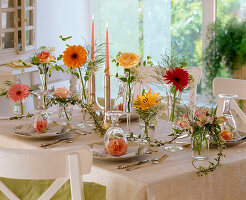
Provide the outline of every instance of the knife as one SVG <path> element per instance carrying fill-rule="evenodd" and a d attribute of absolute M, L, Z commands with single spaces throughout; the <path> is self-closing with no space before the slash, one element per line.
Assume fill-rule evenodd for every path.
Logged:
<path fill-rule="evenodd" d="M 125 165 L 117 166 L 117 169 L 124 169 L 135 166 L 143 164 L 147 162 L 157 161 L 164 157 L 165 156 L 167 155 L 165 154 L 159 158 L 155 159 L 157 158 L 153 159 L 145 159 L 147 160 L 137 161 L 137 162 Z"/>

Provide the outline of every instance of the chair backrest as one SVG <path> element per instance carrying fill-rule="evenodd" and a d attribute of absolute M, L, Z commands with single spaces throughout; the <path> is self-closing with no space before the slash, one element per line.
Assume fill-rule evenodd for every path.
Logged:
<path fill-rule="evenodd" d="M 242 100 L 246 100 L 246 92 L 245 94 L 246 86 L 246 80 L 233 79 L 216 77 L 213 81 L 213 96 L 214 96 L 218 97 L 218 101 L 217 116 L 221 116 L 223 114 L 224 104 L 224 100 L 221 98 L 217 96 L 220 94 L 234 94 L 238 96 L 237 100 L 238 99 Z M 231 103 L 235 111 L 244 123 L 245 125 L 246 123 L 246 116 L 242 111 L 235 101 L 233 100 Z"/>
<path fill-rule="evenodd" d="M 47 179 L 57 179 L 46 191 L 39 199 L 42 200 L 46 200 L 50 199 L 63 184 L 69 179 L 71 187 L 72 199 L 84 199 L 84 197 L 81 183 L 82 179 L 82 175 L 87 174 L 90 172 L 92 161 L 92 152 L 90 148 L 86 146 L 81 145 L 67 148 L 62 148 L 42 150 L 16 149 L 12 149 L 0 148 L 0 158 L 1 162 L 0 169 L 0 177 L 19 179 L 34 179 L 38 180 Z M 11 191 L 6 192 L 6 189 L 1 181 L 0 185 L 0 189 L 7 195 L 9 192 L 12 196 Z M 11 196 L 11 199 L 17 199 L 19 198 Z"/>
<path fill-rule="evenodd" d="M 193 76 L 194 80 L 194 82 L 193 82 L 188 86 L 190 86 L 189 105 L 190 108 L 194 108 L 196 104 L 196 96 L 197 86 L 200 82 L 202 74 L 202 72 L 201 68 L 197 67 L 186 67 L 188 68 L 184 68 Z M 149 90 L 151 88 L 149 84 L 152 83 L 159 84 L 159 82 L 154 78 L 156 75 L 156 68 L 158 67 L 153 67 L 147 66 L 140 69 L 145 71 L 145 74 L 149 74 L 148 75 L 142 83 L 144 87 Z M 140 92 L 141 88 L 141 86 L 139 83 L 136 87 L 135 91 L 134 98 L 136 98 L 136 95 L 142 93 Z"/>

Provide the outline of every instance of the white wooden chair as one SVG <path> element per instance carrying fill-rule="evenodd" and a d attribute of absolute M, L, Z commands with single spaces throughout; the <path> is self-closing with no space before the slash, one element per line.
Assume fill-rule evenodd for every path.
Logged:
<path fill-rule="evenodd" d="M 73 200 L 84 200 L 84 193 L 83 186 L 82 175 L 87 174 L 90 172 L 92 161 L 92 152 L 89 147 L 80 145 L 81 146 L 75 146 L 68 148 L 64 148 L 45 150 L 12 149 L 0 148 L 0 158 L 1 162 L 0 167 L 0 177 L 19 179 L 41 180 L 44 179 L 56 179 L 50 187 L 40 196 L 39 200 L 49 200 L 68 179 L 70 179 L 71 195 Z M 19 200 L 19 198 L 4 184 L 0 180 L 0 190 L 11 200 Z"/>
<path fill-rule="evenodd" d="M 197 86 L 200 82 L 202 74 L 202 72 L 201 68 L 197 67 L 186 67 L 188 68 L 184 68 L 193 76 L 194 80 L 194 82 L 193 83 L 188 86 L 190 86 L 189 103 L 189 108 L 193 110 L 196 104 L 196 96 Z M 153 67 L 146 66 L 141 69 L 145 71 L 145 74 L 148 74 L 147 78 L 144 81 L 140 84 L 137 84 L 135 89 L 134 98 L 135 99 L 137 95 L 141 93 L 141 91 L 140 91 L 142 88 L 141 84 L 145 87 L 146 87 L 147 90 L 151 89 L 150 85 L 148 85 L 152 83 L 156 84 L 160 83 L 154 78 L 156 75 L 156 67 L 153 66 Z"/>
<path fill-rule="evenodd" d="M 218 105 L 216 116 L 220 116 L 223 114 L 224 104 L 224 100 L 217 95 L 222 94 L 234 94 L 238 96 L 237 100 L 238 99 L 242 100 L 246 100 L 246 80 L 233 79 L 216 77 L 213 81 L 213 96 L 214 96 L 218 97 Z M 246 116 L 237 104 L 235 100 L 232 100 L 231 105 L 234 109 L 236 113 L 245 125 L 246 125 Z"/>

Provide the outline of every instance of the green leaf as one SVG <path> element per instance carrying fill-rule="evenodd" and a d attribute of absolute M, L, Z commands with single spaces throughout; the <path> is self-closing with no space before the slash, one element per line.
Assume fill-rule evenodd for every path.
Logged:
<path fill-rule="evenodd" d="M 143 66 L 146 66 L 146 61 L 144 61 L 143 64 Z"/>
<path fill-rule="evenodd" d="M 72 36 L 65 37 L 65 38 L 61 36 L 63 35 L 61 35 L 58 37 L 62 39 L 62 41 L 64 41 L 68 40 L 72 38 Z"/>
<path fill-rule="evenodd" d="M 172 86 L 171 88 L 171 92 L 173 95 L 176 91 L 176 86 Z"/>
<path fill-rule="evenodd" d="M 58 56 L 57 61 L 62 60 L 62 56 L 64 56 L 62 54 Z"/>
<path fill-rule="evenodd" d="M 123 77 L 120 77 L 119 79 L 124 82 L 127 82 L 127 78 Z"/>
<path fill-rule="evenodd" d="M 147 56 L 147 60 L 151 59 L 152 57 L 151 56 Z"/>

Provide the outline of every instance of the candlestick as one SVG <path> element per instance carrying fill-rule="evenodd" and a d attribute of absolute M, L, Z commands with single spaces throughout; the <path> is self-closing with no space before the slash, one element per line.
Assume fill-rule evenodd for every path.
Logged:
<path fill-rule="evenodd" d="M 110 111 L 111 104 L 111 100 L 110 87 L 110 76 L 106 75 L 104 77 L 104 93 L 105 105 L 104 109 L 105 113 L 106 111 Z"/>
<path fill-rule="evenodd" d="M 89 103 L 92 104 L 94 110 L 97 111 L 102 111 L 104 109 L 98 102 L 96 95 L 96 84 L 95 82 L 96 78 L 94 73 L 91 74 L 89 85 L 90 83 L 90 88 L 89 88 L 90 90 Z"/>
<path fill-rule="evenodd" d="M 109 46 L 108 31 L 108 24 L 106 21 L 106 56 L 105 71 L 106 71 L 105 74 L 107 76 L 111 75 L 110 74 L 109 58 Z"/>

